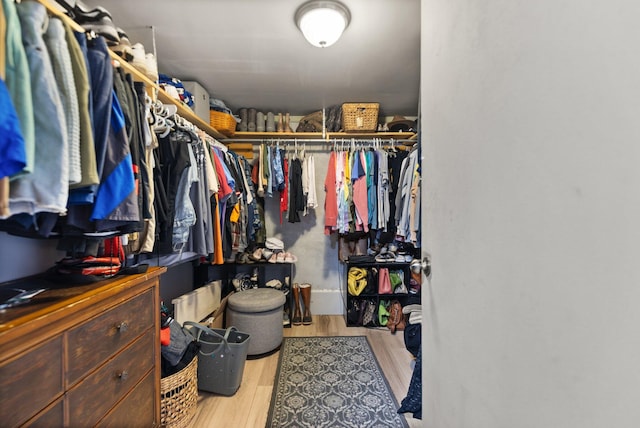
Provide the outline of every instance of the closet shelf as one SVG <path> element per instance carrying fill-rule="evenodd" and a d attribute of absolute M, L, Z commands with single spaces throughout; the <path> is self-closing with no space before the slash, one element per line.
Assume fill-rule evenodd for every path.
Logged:
<path fill-rule="evenodd" d="M 199 128 L 207 133 L 211 136 L 221 141 L 227 137 L 211 126 L 198 116 L 188 107 L 173 98 L 169 95 L 164 90 L 148 79 L 158 91 L 158 97 L 164 104 L 173 104 L 177 106 L 178 112 L 179 115 L 188 120 Z M 111 54 L 115 55 L 117 54 L 113 53 Z M 143 77 L 147 77 L 143 75 Z"/>
<path fill-rule="evenodd" d="M 154 81 L 150 79 L 143 73 L 124 60 L 114 52 L 109 50 L 112 60 L 116 61 L 119 66 L 134 76 L 134 80 L 146 83 L 148 89 L 152 89 L 158 94 L 158 98 L 162 103 L 176 105 L 178 114 L 204 131 L 213 137 L 220 140 L 226 138 L 225 136 L 199 117 L 189 108 L 179 101 L 174 99 L 169 95 Z M 49 0 L 37 0 L 45 6 L 50 13 L 60 18 L 71 26 L 75 31 L 84 33 L 86 30 L 67 15 L 53 2 Z"/>
<path fill-rule="evenodd" d="M 282 139 L 290 140 L 301 139 L 323 140 L 344 139 L 346 142 L 352 138 L 361 139 L 379 138 L 385 140 L 416 140 L 416 134 L 409 132 L 329 132 L 324 136 L 318 132 L 283 133 L 279 132 L 236 132 L 233 138 L 223 138 L 221 141 L 226 143 L 231 142 L 248 142 L 257 140 Z"/>

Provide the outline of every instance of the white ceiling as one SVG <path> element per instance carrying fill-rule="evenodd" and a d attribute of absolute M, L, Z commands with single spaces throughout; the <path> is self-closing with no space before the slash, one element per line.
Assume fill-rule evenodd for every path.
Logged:
<path fill-rule="evenodd" d="M 380 102 L 381 115 L 417 116 L 419 84 L 420 0 L 341 0 L 351 10 L 351 23 L 337 44 L 325 49 L 316 48 L 307 43 L 294 23 L 294 13 L 302 0 L 85 0 L 85 5 L 105 7 L 111 12 L 115 25 L 140 36 L 140 31 L 149 36 L 155 34 L 156 50 L 160 72 L 184 80 L 197 80 L 212 96 L 223 100 L 231 108 L 252 107 L 301 115 L 343 102 Z M 132 42 L 142 41 L 149 52 L 153 49 L 144 40 L 132 38 Z"/>

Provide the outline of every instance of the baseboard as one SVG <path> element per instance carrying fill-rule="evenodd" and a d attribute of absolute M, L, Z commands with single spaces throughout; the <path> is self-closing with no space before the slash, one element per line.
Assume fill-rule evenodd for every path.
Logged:
<path fill-rule="evenodd" d="M 312 290 L 311 297 L 311 310 L 313 314 L 322 315 L 340 315 L 344 314 L 344 307 L 341 290 Z"/>

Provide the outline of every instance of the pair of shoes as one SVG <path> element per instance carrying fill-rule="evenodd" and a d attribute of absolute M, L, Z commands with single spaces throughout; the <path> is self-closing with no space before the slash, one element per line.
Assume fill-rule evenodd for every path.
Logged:
<path fill-rule="evenodd" d="M 262 258 L 264 249 L 262 248 L 258 248 L 253 251 L 253 253 L 248 257 L 250 258 L 254 261 L 260 261 Z"/>
<path fill-rule="evenodd" d="M 381 263 L 386 263 L 395 262 L 396 258 L 395 254 L 388 252 L 382 252 L 375 257 L 375 261 Z"/>
<path fill-rule="evenodd" d="M 288 252 L 286 253 L 285 254 L 285 258 L 284 262 L 287 263 L 296 263 L 298 260 L 298 258 L 294 255 Z"/>
<path fill-rule="evenodd" d="M 408 263 L 412 261 L 414 257 L 409 254 L 398 254 L 395 259 L 395 262 L 402 263 Z"/>
<path fill-rule="evenodd" d="M 278 121 L 276 127 L 276 132 L 283 133 L 292 133 L 294 132 L 290 125 L 290 113 L 286 113 L 283 115 L 282 113 L 278 113 Z"/>
<path fill-rule="evenodd" d="M 282 287 L 282 283 L 277 279 L 273 279 L 265 283 L 265 286 L 270 288 L 274 288 L 280 290 Z"/>

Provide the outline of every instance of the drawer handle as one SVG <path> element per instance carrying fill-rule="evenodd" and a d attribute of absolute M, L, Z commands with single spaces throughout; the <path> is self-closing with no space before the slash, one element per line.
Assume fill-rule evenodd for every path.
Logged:
<path fill-rule="evenodd" d="M 121 371 L 123 372 L 118 373 L 118 378 L 123 381 L 126 381 L 128 377 L 128 372 L 125 370 Z"/>
<path fill-rule="evenodd" d="M 123 321 L 118 326 L 117 324 L 116 329 L 121 333 L 122 333 L 126 332 L 128 328 L 128 324 L 127 323 Z"/>

